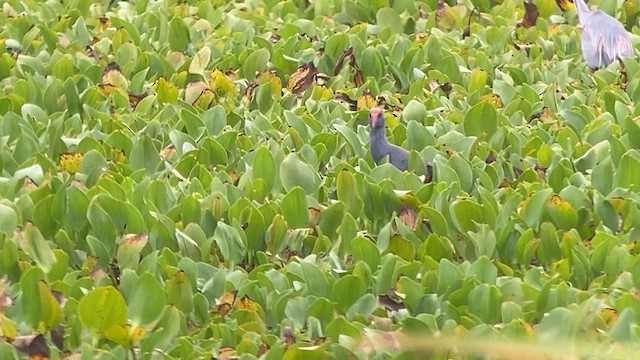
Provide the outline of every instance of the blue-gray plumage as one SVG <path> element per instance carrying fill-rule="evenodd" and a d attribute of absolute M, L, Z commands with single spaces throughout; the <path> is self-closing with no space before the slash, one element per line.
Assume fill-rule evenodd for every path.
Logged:
<path fill-rule="evenodd" d="M 579 20 L 582 27 L 581 44 L 583 57 L 590 68 L 595 69 L 607 66 L 614 61 L 623 57 L 629 57 L 633 56 L 633 47 L 628 33 L 617 19 L 599 10 L 591 11 L 590 10 L 584 0 L 575 0 Z"/>
<path fill-rule="evenodd" d="M 383 111 L 377 108 L 370 109 L 369 122 L 371 128 L 370 133 L 370 148 L 372 156 L 377 165 L 384 157 L 388 155 L 388 161 L 398 169 L 405 172 L 408 168 L 409 151 L 388 142 L 386 138 Z M 428 161 L 424 161 L 426 172 L 424 182 L 431 182 L 433 175 L 433 165 Z"/>

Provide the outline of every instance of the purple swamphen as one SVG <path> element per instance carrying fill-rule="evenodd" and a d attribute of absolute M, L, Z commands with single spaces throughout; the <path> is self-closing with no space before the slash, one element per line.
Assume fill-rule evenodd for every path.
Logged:
<path fill-rule="evenodd" d="M 370 133 L 370 147 L 373 159 L 379 165 L 384 156 L 388 156 L 388 161 L 398 169 L 405 172 L 408 168 L 409 151 L 388 142 L 386 138 L 383 111 L 378 108 L 372 108 L 369 114 L 369 123 L 371 128 Z M 433 177 L 433 165 L 428 161 L 424 161 L 425 169 L 425 183 L 431 182 Z"/>

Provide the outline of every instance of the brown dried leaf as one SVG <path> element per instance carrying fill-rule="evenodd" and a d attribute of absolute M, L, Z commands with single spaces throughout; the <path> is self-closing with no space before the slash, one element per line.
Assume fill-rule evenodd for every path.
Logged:
<path fill-rule="evenodd" d="M 333 70 L 333 74 L 336 75 L 341 71 L 344 65 L 344 62 L 346 58 L 350 58 L 349 62 L 351 66 L 355 66 L 355 58 L 353 54 L 353 48 L 350 46 L 343 50 L 343 51 L 340 55 Z"/>
<path fill-rule="evenodd" d="M 355 69 L 354 67 L 353 76 L 353 81 L 356 86 L 357 87 L 361 87 L 364 83 L 364 77 L 362 73 L 359 69 Z"/>
<path fill-rule="evenodd" d="M 63 351 L 64 351 L 64 337 L 65 331 L 64 326 L 61 324 L 54 327 L 51 331 L 51 339 L 55 346 L 59 349 Z"/>
<path fill-rule="evenodd" d="M 161 158 L 166 160 L 176 153 L 176 149 L 174 145 L 172 144 L 169 145 L 161 150 L 159 154 Z"/>
<path fill-rule="evenodd" d="M 238 292 L 237 290 L 233 290 L 222 295 L 218 298 L 218 303 L 221 304 L 226 304 L 233 305 L 236 299 L 236 297 Z"/>
<path fill-rule="evenodd" d="M 400 211 L 398 215 L 398 219 L 404 224 L 411 229 L 415 230 L 416 229 L 417 221 L 417 212 L 411 208 L 407 205 L 404 205 L 402 209 Z"/>
<path fill-rule="evenodd" d="M 237 354 L 236 349 L 231 347 L 226 346 L 221 348 L 219 352 L 217 357 L 213 357 L 214 360 L 232 360 L 239 359 L 239 355 L 238 357 Z"/>
<path fill-rule="evenodd" d="M 296 340 L 295 336 L 291 327 L 287 326 L 284 326 L 282 330 L 280 336 L 281 340 L 283 340 L 286 345 L 289 346 L 293 345 L 296 341 Z"/>
<path fill-rule="evenodd" d="M 397 301 L 390 296 L 388 295 L 379 295 L 378 299 L 380 304 L 388 311 L 398 311 L 405 308 L 405 307 L 402 303 Z"/>
<path fill-rule="evenodd" d="M 308 210 L 308 222 L 310 227 L 313 228 L 317 225 L 318 225 L 321 212 L 321 210 L 317 208 L 313 207 L 309 207 Z"/>
<path fill-rule="evenodd" d="M 349 109 L 353 111 L 357 110 L 357 101 L 350 98 L 345 94 L 343 93 L 339 93 L 334 96 L 334 100 L 335 100 L 342 104 L 346 104 L 349 108 Z"/>
<path fill-rule="evenodd" d="M 27 354 L 31 358 L 49 359 L 50 353 L 50 349 L 47 343 L 45 337 L 41 334 L 36 335 L 20 336 L 13 341 L 13 345 L 21 352 Z"/>
<path fill-rule="evenodd" d="M 537 19 L 539 15 L 537 7 L 533 2 L 529 1 L 525 1 L 524 3 L 525 11 L 522 21 L 522 26 L 526 28 L 530 27 L 535 26 Z"/>
<path fill-rule="evenodd" d="M 309 62 L 298 67 L 291 75 L 288 82 L 288 89 L 293 93 L 297 95 L 303 92 L 311 86 L 316 82 L 317 72 L 313 62 Z"/>

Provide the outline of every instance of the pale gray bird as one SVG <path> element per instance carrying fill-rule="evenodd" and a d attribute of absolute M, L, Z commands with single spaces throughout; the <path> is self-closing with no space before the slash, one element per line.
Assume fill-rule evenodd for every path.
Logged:
<path fill-rule="evenodd" d="M 583 56 L 586 62 L 591 69 L 595 69 L 607 66 L 614 61 L 623 57 L 629 57 L 633 56 L 633 46 L 628 33 L 617 19 L 599 10 L 591 11 L 588 7 L 584 0 L 574 0 L 582 29 L 581 42 Z"/>

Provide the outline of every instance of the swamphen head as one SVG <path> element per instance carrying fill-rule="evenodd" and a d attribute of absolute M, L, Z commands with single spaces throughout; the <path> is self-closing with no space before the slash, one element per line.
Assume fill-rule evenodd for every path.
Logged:
<path fill-rule="evenodd" d="M 374 108 L 370 110 L 369 117 L 369 123 L 372 129 L 380 128 L 384 128 L 385 124 L 384 121 L 383 110 L 378 108 Z"/>

